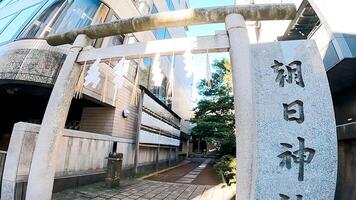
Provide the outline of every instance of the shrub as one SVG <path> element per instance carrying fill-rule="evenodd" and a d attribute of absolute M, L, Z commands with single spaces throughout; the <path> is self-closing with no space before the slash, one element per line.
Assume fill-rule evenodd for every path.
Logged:
<path fill-rule="evenodd" d="M 232 183 L 236 183 L 236 167 L 237 163 L 236 158 L 230 155 L 225 155 L 218 159 L 215 165 L 214 166 L 217 172 L 222 174 L 227 184 L 229 185 Z"/>

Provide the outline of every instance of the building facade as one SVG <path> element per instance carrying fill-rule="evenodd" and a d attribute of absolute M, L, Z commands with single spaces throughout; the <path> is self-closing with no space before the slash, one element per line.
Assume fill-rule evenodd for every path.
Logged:
<path fill-rule="evenodd" d="M 344 0 L 336 1 L 308 0 L 285 0 L 281 1 L 265 0 L 249 0 L 245 1 L 236 0 L 236 4 L 255 3 L 295 3 L 298 9 L 295 19 L 291 21 L 265 22 L 254 22 L 249 24 L 249 35 L 252 42 L 265 42 L 289 40 L 312 39 L 316 42 L 323 60 L 327 73 L 330 89 L 332 93 L 337 129 L 338 143 L 338 178 L 335 199 L 356 199 L 356 193 L 355 189 L 356 177 L 356 115 L 356 70 L 355 66 L 356 62 L 356 28 L 351 24 L 356 14 L 353 9 L 356 5 L 356 2 Z"/>
<path fill-rule="evenodd" d="M 192 75 L 184 66 L 185 61 L 182 56 L 161 56 L 157 55 L 153 58 L 128 59 L 103 61 L 99 59 L 93 63 L 83 63 L 83 72 L 78 84 L 75 97 L 72 102 L 66 122 L 66 127 L 60 139 L 60 153 L 56 157 L 56 170 L 54 191 L 103 179 L 106 167 L 106 158 L 111 151 L 123 153 L 123 171 L 125 176 L 133 175 L 135 170 L 142 171 L 164 167 L 176 161 L 179 154 L 187 154 L 189 136 L 189 124 L 185 121 L 190 118 L 192 107 Z M 2 176 L 2 195 L 14 195 L 17 200 L 24 197 L 27 180 L 36 139 L 51 91 L 71 45 L 51 47 L 42 38 L 52 34 L 61 33 L 91 25 L 137 16 L 189 8 L 188 0 L 50 0 L 2 0 L 0 4 L 0 103 L 0 154 L 0 169 L 4 168 Z M 182 37 L 186 36 L 186 27 L 177 27 L 102 38 L 91 41 L 91 48 L 102 48 L 117 45 L 122 45 L 148 41 Z M 139 141 L 135 140 L 140 133 Z"/>

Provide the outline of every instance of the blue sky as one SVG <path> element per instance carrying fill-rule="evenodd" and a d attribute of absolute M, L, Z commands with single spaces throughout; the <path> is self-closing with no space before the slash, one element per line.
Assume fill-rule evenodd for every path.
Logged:
<path fill-rule="evenodd" d="M 198 94 L 196 88 L 196 84 L 202 79 L 206 78 L 206 69 L 205 71 L 206 65 L 206 54 L 200 54 L 198 55 L 194 55 L 194 62 L 195 64 L 194 73 L 195 71 L 194 78 L 193 99 L 195 102 L 201 98 Z M 189 26 L 189 30 L 187 33 L 188 36 L 197 36 L 210 35 L 214 35 L 216 30 L 225 30 L 225 24 L 210 24 L 208 25 L 203 25 Z M 190 8 L 210 7 L 219 6 L 233 5 L 235 0 L 190 0 Z M 225 57 L 228 57 L 228 53 L 214 53 L 209 54 L 209 58 L 211 65 L 215 59 L 221 59 Z"/>

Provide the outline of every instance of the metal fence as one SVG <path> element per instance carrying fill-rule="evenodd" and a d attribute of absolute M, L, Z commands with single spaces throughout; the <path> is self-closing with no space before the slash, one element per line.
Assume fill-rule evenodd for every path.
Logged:
<path fill-rule="evenodd" d="M 2 180 L 4 167 L 5 163 L 6 155 L 7 152 L 3 151 L 0 151 L 0 193 L 1 195 L 1 190 Z"/>

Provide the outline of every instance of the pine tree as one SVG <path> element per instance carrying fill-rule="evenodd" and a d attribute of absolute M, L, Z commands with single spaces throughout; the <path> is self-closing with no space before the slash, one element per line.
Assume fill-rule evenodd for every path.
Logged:
<path fill-rule="evenodd" d="M 208 143 L 215 145 L 220 154 L 224 155 L 227 154 L 235 155 L 235 151 L 236 147 L 234 131 L 235 120 L 234 115 L 234 105 L 232 91 L 231 66 L 229 60 L 225 59 L 219 60 L 215 60 L 213 64 L 214 69 L 212 75 L 211 84 L 209 88 L 206 80 L 201 80 L 197 86 L 199 94 L 204 97 L 197 103 L 197 105 L 194 111 L 194 117 L 190 120 L 196 124 L 192 131 L 193 136 L 200 138 Z"/>

